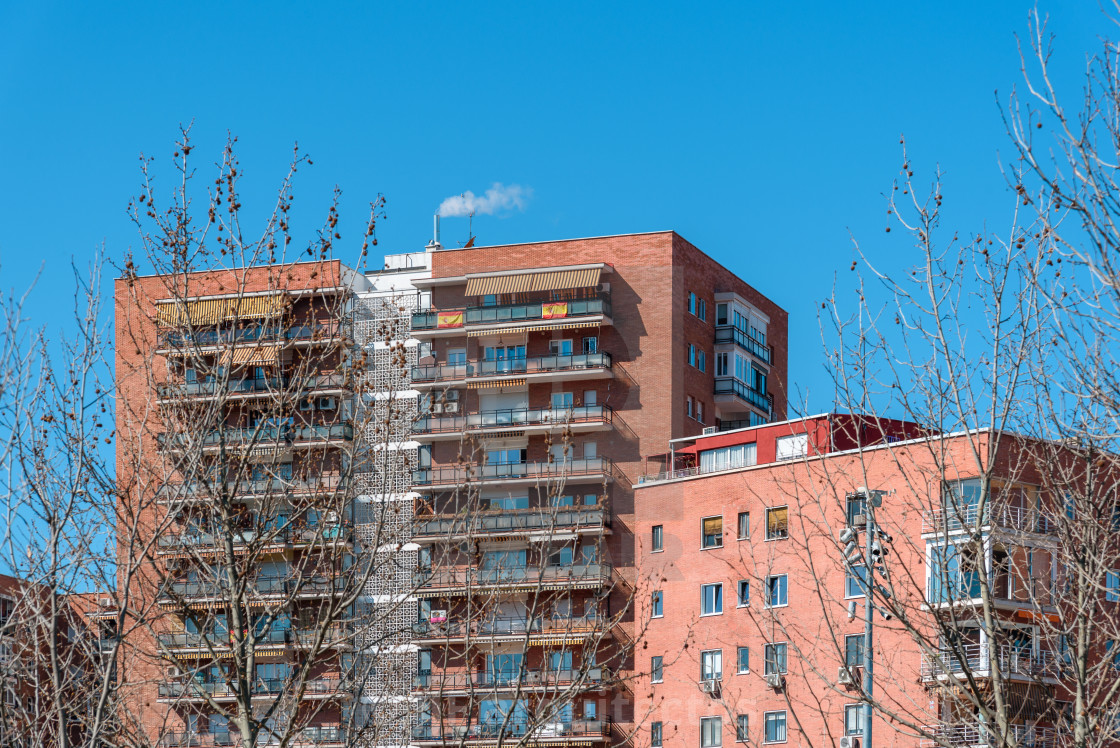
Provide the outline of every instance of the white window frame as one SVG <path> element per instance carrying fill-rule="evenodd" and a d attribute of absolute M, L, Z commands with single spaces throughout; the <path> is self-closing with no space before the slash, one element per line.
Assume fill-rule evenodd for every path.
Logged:
<path fill-rule="evenodd" d="M 723 585 L 721 581 L 716 583 L 705 583 L 701 584 L 701 617 L 719 616 L 723 614 Z M 704 612 L 705 600 L 705 591 L 713 587 L 718 593 L 718 610 L 706 613 Z M 714 598 L 713 603 L 717 602 Z"/>
<path fill-rule="evenodd" d="M 722 718 L 719 716 L 706 716 L 700 718 L 700 742 L 701 748 L 722 748 Z M 713 734 L 714 742 L 705 742 L 705 727 L 711 732 L 711 726 L 713 722 L 716 729 Z"/>
<path fill-rule="evenodd" d="M 769 608 L 788 607 L 788 574 L 774 574 L 766 577 L 764 590 L 765 594 L 764 607 Z M 771 594 L 771 586 L 772 580 L 776 580 L 780 578 L 785 580 L 781 586 L 785 599 L 781 602 L 775 603 Z"/>

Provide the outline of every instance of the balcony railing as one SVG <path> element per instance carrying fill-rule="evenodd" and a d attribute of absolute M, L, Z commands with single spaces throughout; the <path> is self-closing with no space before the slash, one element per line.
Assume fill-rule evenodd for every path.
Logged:
<path fill-rule="evenodd" d="M 197 330 L 193 332 L 168 331 L 160 335 L 158 344 L 161 349 L 182 348 L 193 346 L 203 347 L 251 343 L 279 343 L 321 341 L 329 341 L 340 338 L 350 338 L 350 327 L 346 324 L 331 323 L 310 325 L 275 325 L 226 329 Z"/>
<path fill-rule="evenodd" d="M 567 722 L 558 721 L 538 724 L 496 717 L 492 720 L 450 719 L 439 721 L 423 722 L 413 728 L 413 739 L 419 741 L 493 741 L 528 738 L 559 740 L 566 738 L 587 739 L 608 737 L 611 733 L 611 722 L 607 720 L 579 720 Z"/>
<path fill-rule="evenodd" d="M 773 397 L 768 393 L 760 392 L 741 380 L 731 377 L 716 377 L 714 387 L 715 395 L 726 394 L 733 395 L 761 410 L 769 417 L 772 413 Z"/>
<path fill-rule="evenodd" d="M 950 506 L 924 511 L 923 532 L 954 532 L 969 529 L 976 529 L 981 526 L 991 526 L 1023 532 L 1047 534 L 1054 531 L 1053 525 L 1046 513 L 1037 508 L 1004 505 L 997 503 L 989 503 L 982 519 L 979 515 L 979 506 L 975 504 L 964 504 L 960 506 Z"/>
<path fill-rule="evenodd" d="M 451 620 L 441 622 L 419 621 L 413 625 L 413 633 L 419 638 L 460 639 L 470 637 L 474 638 L 503 637 L 531 635 L 552 636 L 574 635 L 579 636 L 602 631 L 607 622 L 597 617 L 586 616 L 584 617 L 550 617 L 528 620 L 524 617 L 514 618 L 503 618 Z"/>
<path fill-rule="evenodd" d="M 525 510 L 504 511 L 500 514 L 494 514 L 470 512 L 459 515 L 442 515 L 426 518 L 418 518 L 415 527 L 415 538 L 430 537 L 439 538 L 470 534 L 496 534 L 556 531 L 569 532 L 582 529 L 601 529 L 609 524 L 609 512 L 598 506 L 565 508 L 541 507 Z"/>
<path fill-rule="evenodd" d="M 603 294 L 595 298 L 543 301 L 518 304 L 487 306 L 472 306 L 452 309 L 430 310 L 414 312 L 412 316 L 412 330 L 432 330 L 440 328 L 510 323 L 548 319 L 566 320 L 571 318 L 598 315 L 611 316 L 611 303 L 609 294 Z M 446 320 L 448 313 L 463 312 L 462 324 L 448 324 Z M 554 309 L 557 304 L 566 304 L 566 311 L 561 314 Z M 446 322 L 441 326 L 439 317 L 443 314 Z"/>
<path fill-rule="evenodd" d="M 1058 744 L 1058 733 L 1054 728 L 1015 724 L 1010 726 L 1006 740 L 1000 740 L 997 731 L 986 727 L 975 725 L 930 725 L 923 728 L 924 733 L 935 737 L 924 737 L 920 742 L 922 748 L 941 748 L 947 744 L 955 748 L 971 748 L 986 747 L 997 748 L 1001 746 L 1011 744 L 1026 748 L 1055 748 Z"/>
<path fill-rule="evenodd" d="M 234 533 L 229 537 L 235 549 L 253 545 L 304 545 L 316 542 L 334 544 L 351 542 L 353 529 L 347 523 L 315 526 L 287 526 L 276 529 L 266 529 L 258 535 L 255 530 L 245 529 Z M 186 532 L 177 534 L 161 534 L 156 541 L 160 550 L 181 552 L 191 550 L 217 550 L 224 547 L 227 536 L 223 534 L 196 532 Z"/>
<path fill-rule="evenodd" d="M 279 426 L 229 427 L 193 435 L 193 439 L 184 434 L 176 433 L 162 433 L 157 435 L 157 442 L 165 448 L 182 449 L 192 446 L 206 448 L 224 445 L 229 447 L 252 446 L 264 446 L 301 443 L 313 443 L 353 439 L 353 426 L 349 423 L 295 426 L 283 425 Z"/>
<path fill-rule="evenodd" d="M 421 418 L 412 424 L 412 433 L 421 434 L 454 433 L 469 430 L 493 428 L 509 428 L 516 429 L 535 426 L 552 426 L 561 427 L 572 424 L 601 423 L 611 423 L 613 412 L 608 406 L 594 405 L 562 408 L 528 409 L 513 409 L 486 411 L 458 416 L 436 416 Z"/>
<path fill-rule="evenodd" d="M 442 691 L 465 691 L 475 689 L 497 690 L 521 687 L 528 688 L 567 686 L 577 684 L 592 687 L 601 686 L 604 680 L 604 670 L 599 667 L 592 667 L 584 670 L 570 669 L 528 669 L 522 672 L 509 672 L 493 671 L 471 672 L 434 670 L 429 674 L 419 674 L 414 678 L 413 690 Z"/>
<path fill-rule="evenodd" d="M 535 462 L 488 464 L 473 464 L 465 466 L 448 466 L 413 470 L 413 484 L 427 486 L 451 486 L 474 482 L 517 480 L 536 480 L 561 479 L 589 475 L 613 475 L 613 463 L 604 457 L 550 462 Z"/>
<path fill-rule="evenodd" d="M 605 564 L 587 564 L 567 566 L 554 566 L 550 565 L 486 569 L 471 567 L 446 567 L 430 570 L 421 570 L 414 573 L 413 578 L 414 584 L 425 590 L 454 589 L 513 586 L 524 587 L 546 586 L 552 588 L 563 586 L 602 585 L 610 579 L 611 567 Z"/>
<path fill-rule="evenodd" d="M 204 499 L 215 498 L 221 495 L 250 497 L 269 495 L 280 497 L 306 494 L 344 491 L 348 488 L 349 482 L 346 476 L 334 475 L 326 475 L 300 480 L 276 478 L 221 482 L 217 480 L 211 481 L 188 481 L 167 483 L 159 489 L 158 494 L 160 502 L 170 502 L 200 498 Z"/>
<path fill-rule="evenodd" d="M 212 650 L 221 650 L 228 649 L 234 642 L 234 637 L 229 632 L 209 632 L 203 633 L 181 632 L 159 634 L 158 639 L 160 646 L 169 650 L 191 649 Z M 253 634 L 254 646 L 263 647 L 286 645 L 292 636 L 289 630 L 270 630 Z"/>
<path fill-rule="evenodd" d="M 420 366 L 413 367 L 411 377 L 413 382 L 434 382 L 459 380 L 477 377 L 490 377 L 506 375 L 520 375 L 590 370 L 595 369 L 610 369 L 612 362 L 611 354 L 604 352 L 573 355 L 555 355 L 539 357 L 498 360 L 476 360 L 459 364 L 451 364 Z"/>
<path fill-rule="evenodd" d="M 989 660 L 990 648 L 980 644 L 966 644 L 954 649 L 948 649 L 938 652 L 936 658 L 928 654 L 922 654 L 922 676 L 928 678 L 963 675 L 966 671 L 977 675 L 989 672 L 990 665 Z M 996 664 L 1002 673 L 1009 676 L 1038 677 L 1056 675 L 1055 661 L 1051 652 L 1044 650 L 1035 653 L 1029 648 L 1023 648 L 1006 645 L 1000 645 L 995 651 Z"/>
<path fill-rule="evenodd" d="M 181 682 L 160 682 L 158 691 L 160 699 L 186 699 L 201 700 L 207 695 L 216 699 L 236 697 L 238 693 L 238 685 L 225 682 L 206 683 L 193 681 Z M 302 684 L 302 691 L 305 698 L 347 694 L 350 686 L 347 682 L 339 678 L 324 677 L 305 680 Z M 255 696 L 274 696 L 293 692 L 298 684 L 286 679 L 255 679 L 250 692 Z"/>
<path fill-rule="evenodd" d="M 283 392 L 296 384 L 297 380 L 286 377 L 275 377 L 184 382 L 161 384 L 157 386 L 158 395 L 162 398 L 244 394 Z M 341 389 L 347 385 L 348 378 L 343 374 L 320 374 L 307 376 L 299 382 L 303 391 L 330 389 Z"/>
<path fill-rule="evenodd" d="M 718 326 L 715 331 L 715 344 L 722 344 L 732 343 L 747 351 L 766 364 L 771 364 L 771 347 L 756 340 L 747 333 L 733 326 Z"/>
<path fill-rule="evenodd" d="M 224 748 L 228 746 L 240 746 L 242 742 L 239 733 L 228 732 L 201 733 L 197 732 L 166 733 L 160 740 L 160 748 Z M 346 744 L 346 730 L 341 727 L 324 727 L 305 727 L 290 738 L 288 745 L 297 746 L 340 746 Z M 256 741 L 255 745 L 270 745 L 278 743 L 275 739 L 261 732 Z"/>
<path fill-rule="evenodd" d="M 275 577 L 261 576 L 248 581 L 248 595 L 253 596 L 272 596 L 289 594 L 306 595 L 318 595 L 331 594 L 343 591 L 346 587 L 346 579 L 342 577 Z M 227 596 L 232 592 L 227 582 L 214 580 L 198 581 L 174 580 L 166 583 L 161 599 L 180 599 L 186 601 Z"/>

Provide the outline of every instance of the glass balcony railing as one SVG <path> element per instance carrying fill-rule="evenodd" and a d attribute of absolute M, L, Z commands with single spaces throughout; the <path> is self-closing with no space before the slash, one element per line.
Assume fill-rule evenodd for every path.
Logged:
<path fill-rule="evenodd" d="M 414 383 L 450 381 L 480 377 L 491 377 L 507 375 L 516 376 L 545 373 L 579 371 L 595 369 L 611 369 L 612 361 L 610 354 L 605 352 L 572 355 L 553 355 L 540 357 L 518 358 L 499 360 L 476 360 L 463 363 L 421 366 L 412 367 L 411 377 Z"/>
<path fill-rule="evenodd" d="M 595 616 L 572 617 L 566 616 L 553 616 L 533 619 L 523 617 L 509 618 L 454 618 L 444 621 L 419 621 L 412 626 L 415 637 L 441 639 L 503 637 L 528 635 L 553 636 L 577 636 L 602 631 L 607 622 Z"/>
<path fill-rule="evenodd" d="M 346 476 L 334 475 L 326 475 L 304 479 L 267 478 L 238 481 L 185 481 L 169 482 L 159 489 L 157 494 L 161 502 L 168 502 L 214 498 L 231 495 L 248 497 L 261 496 L 294 496 L 303 494 L 324 493 L 347 490 L 350 482 Z"/>
<path fill-rule="evenodd" d="M 733 326 L 718 326 L 715 331 L 715 344 L 734 344 L 769 365 L 772 357 L 772 350 L 769 346 L 754 339 L 747 333 Z"/>
<path fill-rule="evenodd" d="M 613 412 L 609 407 L 600 405 L 560 408 L 495 410 L 457 416 L 431 416 L 422 418 L 412 423 L 412 433 L 419 434 L 453 433 L 469 430 L 492 428 L 521 428 L 533 426 L 555 426 L 560 427 L 570 424 L 611 423 Z"/>
<path fill-rule="evenodd" d="M 555 566 L 549 565 L 487 569 L 472 567 L 445 567 L 415 572 L 413 582 L 421 588 L 428 590 L 480 587 L 502 586 L 569 585 L 604 584 L 610 579 L 611 567 L 605 564 L 594 563 L 585 565 Z"/>
<path fill-rule="evenodd" d="M 321 595 L 338 593 L 346 589 L 346 581 L 344 577 L 311 576 L 307 577 L 277 576 L 260 576 L 247 581 L 249 596 L 306 595 Z M 232 592 L 228 582 L 216 580 L 172 580 L 165 583 L 161 598 L 189 602 L 193 600 L 228 597 Z"/>
<path fill-rule="evenodd" d="M 334 695 L 344 695 L 350 686 L 341 678 L 322 677 L 309 679 L 300 684 L 295 684 L 285 679 L 257 679 L 253 681 L 251 691 L 254 695 L 263 696 L 281 695 L 290 691 L 297 685 L 302 685 L 304 698 L 313 698 Z M 170 699 L 204 700 L 206 695 L 216 699 L 236 697 L 238 692 L 237 683 L 219 682 L 174 681 L 159 683 L 159 699 Z"/>
<path fill-rule="evenodd" d="M 741 380 L 731 377 L 717 377 L 715 381 L 714 390 L 715 395 L 726 394 L 732 394 L 762 411 L 769 417 L 772 413 L 773 399 L 768 393 L 760 392 Z"/>
<path fill-rule="evenodd" d="M 245 446 L 265 446 L 296 443 L 311 443 L 353 439 L 353 426 L 349 423 L 329 424 L 298 426 L 290 425 L 246 427 L 231 427 L 205 432 L 200 435 L 194 435 L 193 441 L 188 434 L 172 433 L 162 433 L 157 435 L 157 442 L 165 448 L 180 449 L 192 446 L 211 447 L 224 445 L 232 447 Z"/>
<path fill-rule="evenodd" d="M 239 732 L 218 731 L 216 732 L 175 732 L 165 734 L 160 741 L 161 748 L 223 748 L 243 745 Z M 345 728 L 338 726 L 318 726 L 304 728 L 293 733 L 287 744 L 291 746 L 316 746 L 329 747 L 347 745 L 347 734 Z M 278 744 L 277 740 L 261 734 L 254 745 L 263 746 Z"/>
<path fill-rule="evenodd" d="M 327 324 L 280 326 L 263 326 L 223 329 L 196 330 L 192 332 L 169 331 L 160 334 L 158 346 L 162 349 L 172 349 L 256 343 L 275 343 L 325 341 L 350 338 L 350 327 L 346 324 L 331 323 Z"/>
<path fill-rule="evenodd" d="M 413 471 L 413 484 L 420 486 L 451 486 L 477 482 L 520 480 L 552 480 L 594 475 L 613 475 L 613 463 L 605 458 L 591 458 L 551 462 L 539 462 L 480 464 L 426 468 Z"/>
<path fill-rule="evenodd" d="M 328 525 L 292 525 L 269 529 L 246 528 L 229 534 L 192 531 L 177 533 L 163 533 L 157 539 L 158 549 L 166 551 L 211 550 L 224 548 L 227 540 L 231 540 L 235 549 L 250 546 L 259 548 L 268 545 L 303 545 L 319 542 L 339 543 L 352 541 L 353 527 L 345 523 L 335 523 Z"/>
<path fill-rule="evenodd" d="M 341 374 L 319 374 L 305 377 L 298 381 L 290 377 L 274 377 L 219 380 L 169 383 L 157 385 L 157 394 L 162 398 L 245 394 L 282 393 L 299 383 L 301 391 L 308 391 L 330 389 L 342 389 L 348 385 L 347 375 Z"/>
<path fill-rule="evenodd" d="M 606 738 L 611 734 L 611 722 L 607 720 L 579 720 L 536 723 L 496 716 L 488 720 L 479 720 L 464 718 L 424 721 L 414 727 L 412 732 L 413 740 L 434 742 L 485 741 L 515 741 L 528 738 L 547 738 L 551 740 Z"/>
<path fill-rule="evenodd" d="M 541 507 L 525 510 L 504 510 L 500 513 L 489 513 L 471 512 L 460 515 L 448 515 L 418 518 L 415 525 L 414 538 L 437 538 L 473 534 L 495 534 L 556 531 L 569 532 L 585 529 L 601 529 L 609 525 L 609 512 L 598 506 L 580 507 Z"/>
<path fill-rule="evenodd" d="M 413 690 L 442 691 L 453 690 L 460 691 L 509 687 L 567 686 L 577 684 L 587 687 L 601 686 L 605 679 L 604 670 L 600 667 L 591 667 L 583 670 L 573 669 L 527 669 L 523 671 L 489 671 L 473 672 L 438 670 L 434 671 L 429 674 L 421 674 L 414 677 Z"/>
<path fill-rule="evenodd" d="M 609 294 L 602 294 L 597 297 L 591 298 L 545 301 L 506 305 L 484 306 L 472 306 L 450 309 L 415 311 L 412 316 L 412 330 L 429 330 L 467 326 L 512 323 L 550 319 L 564 320 L 572 318 L 601 315 L 609 317 L 611 313 L 611 303 Z M 453 316 L 460 311 L 463 315 L 457 318 Z"/>

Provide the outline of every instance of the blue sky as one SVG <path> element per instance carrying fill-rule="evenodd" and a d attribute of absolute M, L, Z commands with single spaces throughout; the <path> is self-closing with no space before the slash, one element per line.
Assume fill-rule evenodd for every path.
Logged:
<path fill-rule="evenodd" d="M 378 232 L 384 252 L 417 250 L 429 239 L 432 213 L 444 198 L 500 182 L 532 191 L 522 207 L 474 218 L 480 245 L 674 228 L 790 311 L 792 379 L 817 411 L 831 405 L 831 386 L 823 374 L 816 311 L 835 283 L 849 283 L 853 235 L 878 262 L 899 269 L 915 257 L 901 233 L 887 234 L 884 196 L 901 162 L 899 135 L 905 133 L 919 178 L 939 163 L 946 173 L 946 223 L 963 232 L 1003 229 L 1013 202 L 998 168 L 1000 152 L 1010 153 L 996 104 L 1021 82 L 1014 34 L 1025 34 L 1031 1 L 963 3 L 403 3 L 7 3 L 0 10 L 0 288 L 23 288 L 44 271 L 26 311 L 57 330 L 66 323 L 70 259 L 83 265 L 100 245 L 117 258 L 137 240 L 124 208 L 139 184 L 138 156 L 170 157 L 178 124 L 194 120 L 196 167 L 216 160 L 227 130 L 239 137 L 248 209 L 267 204 L 295 140 L 315 161 L 297 181 L 297 230 L 313 231 L 336 183 L 343 189 L 343 259 L 355 256 L 368 201 L 384 192 L 389 216 Z M 1086 58 L 1110 29 L 1093 1 L 1042 4 L 1056 36 L 1060 86 L 1075 93 Z M 466 219 L 444 220 L 444 244 L 467 239 Z"/>

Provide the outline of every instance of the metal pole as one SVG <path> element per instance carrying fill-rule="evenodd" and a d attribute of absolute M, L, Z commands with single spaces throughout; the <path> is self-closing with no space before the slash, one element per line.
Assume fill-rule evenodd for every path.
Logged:
<path fill-rule="evenodd" d="M 865 618 L 863 664 L 864 671 L 863 676 L 866 699 L 864 706 L 864 745 L 860 748 L 872 748 L 872 727 L 873 659 L 872 655 L 873 633 L 873 619 L 874 607 L 872 603 L 872 585 L 874 577 L 874 570 L 872 564 L 872 544 L 877 533 L 874 515 L 873 497 L 870 491 L 865 491 L 864 497 L 867 516 L 865 547 Z"/>

